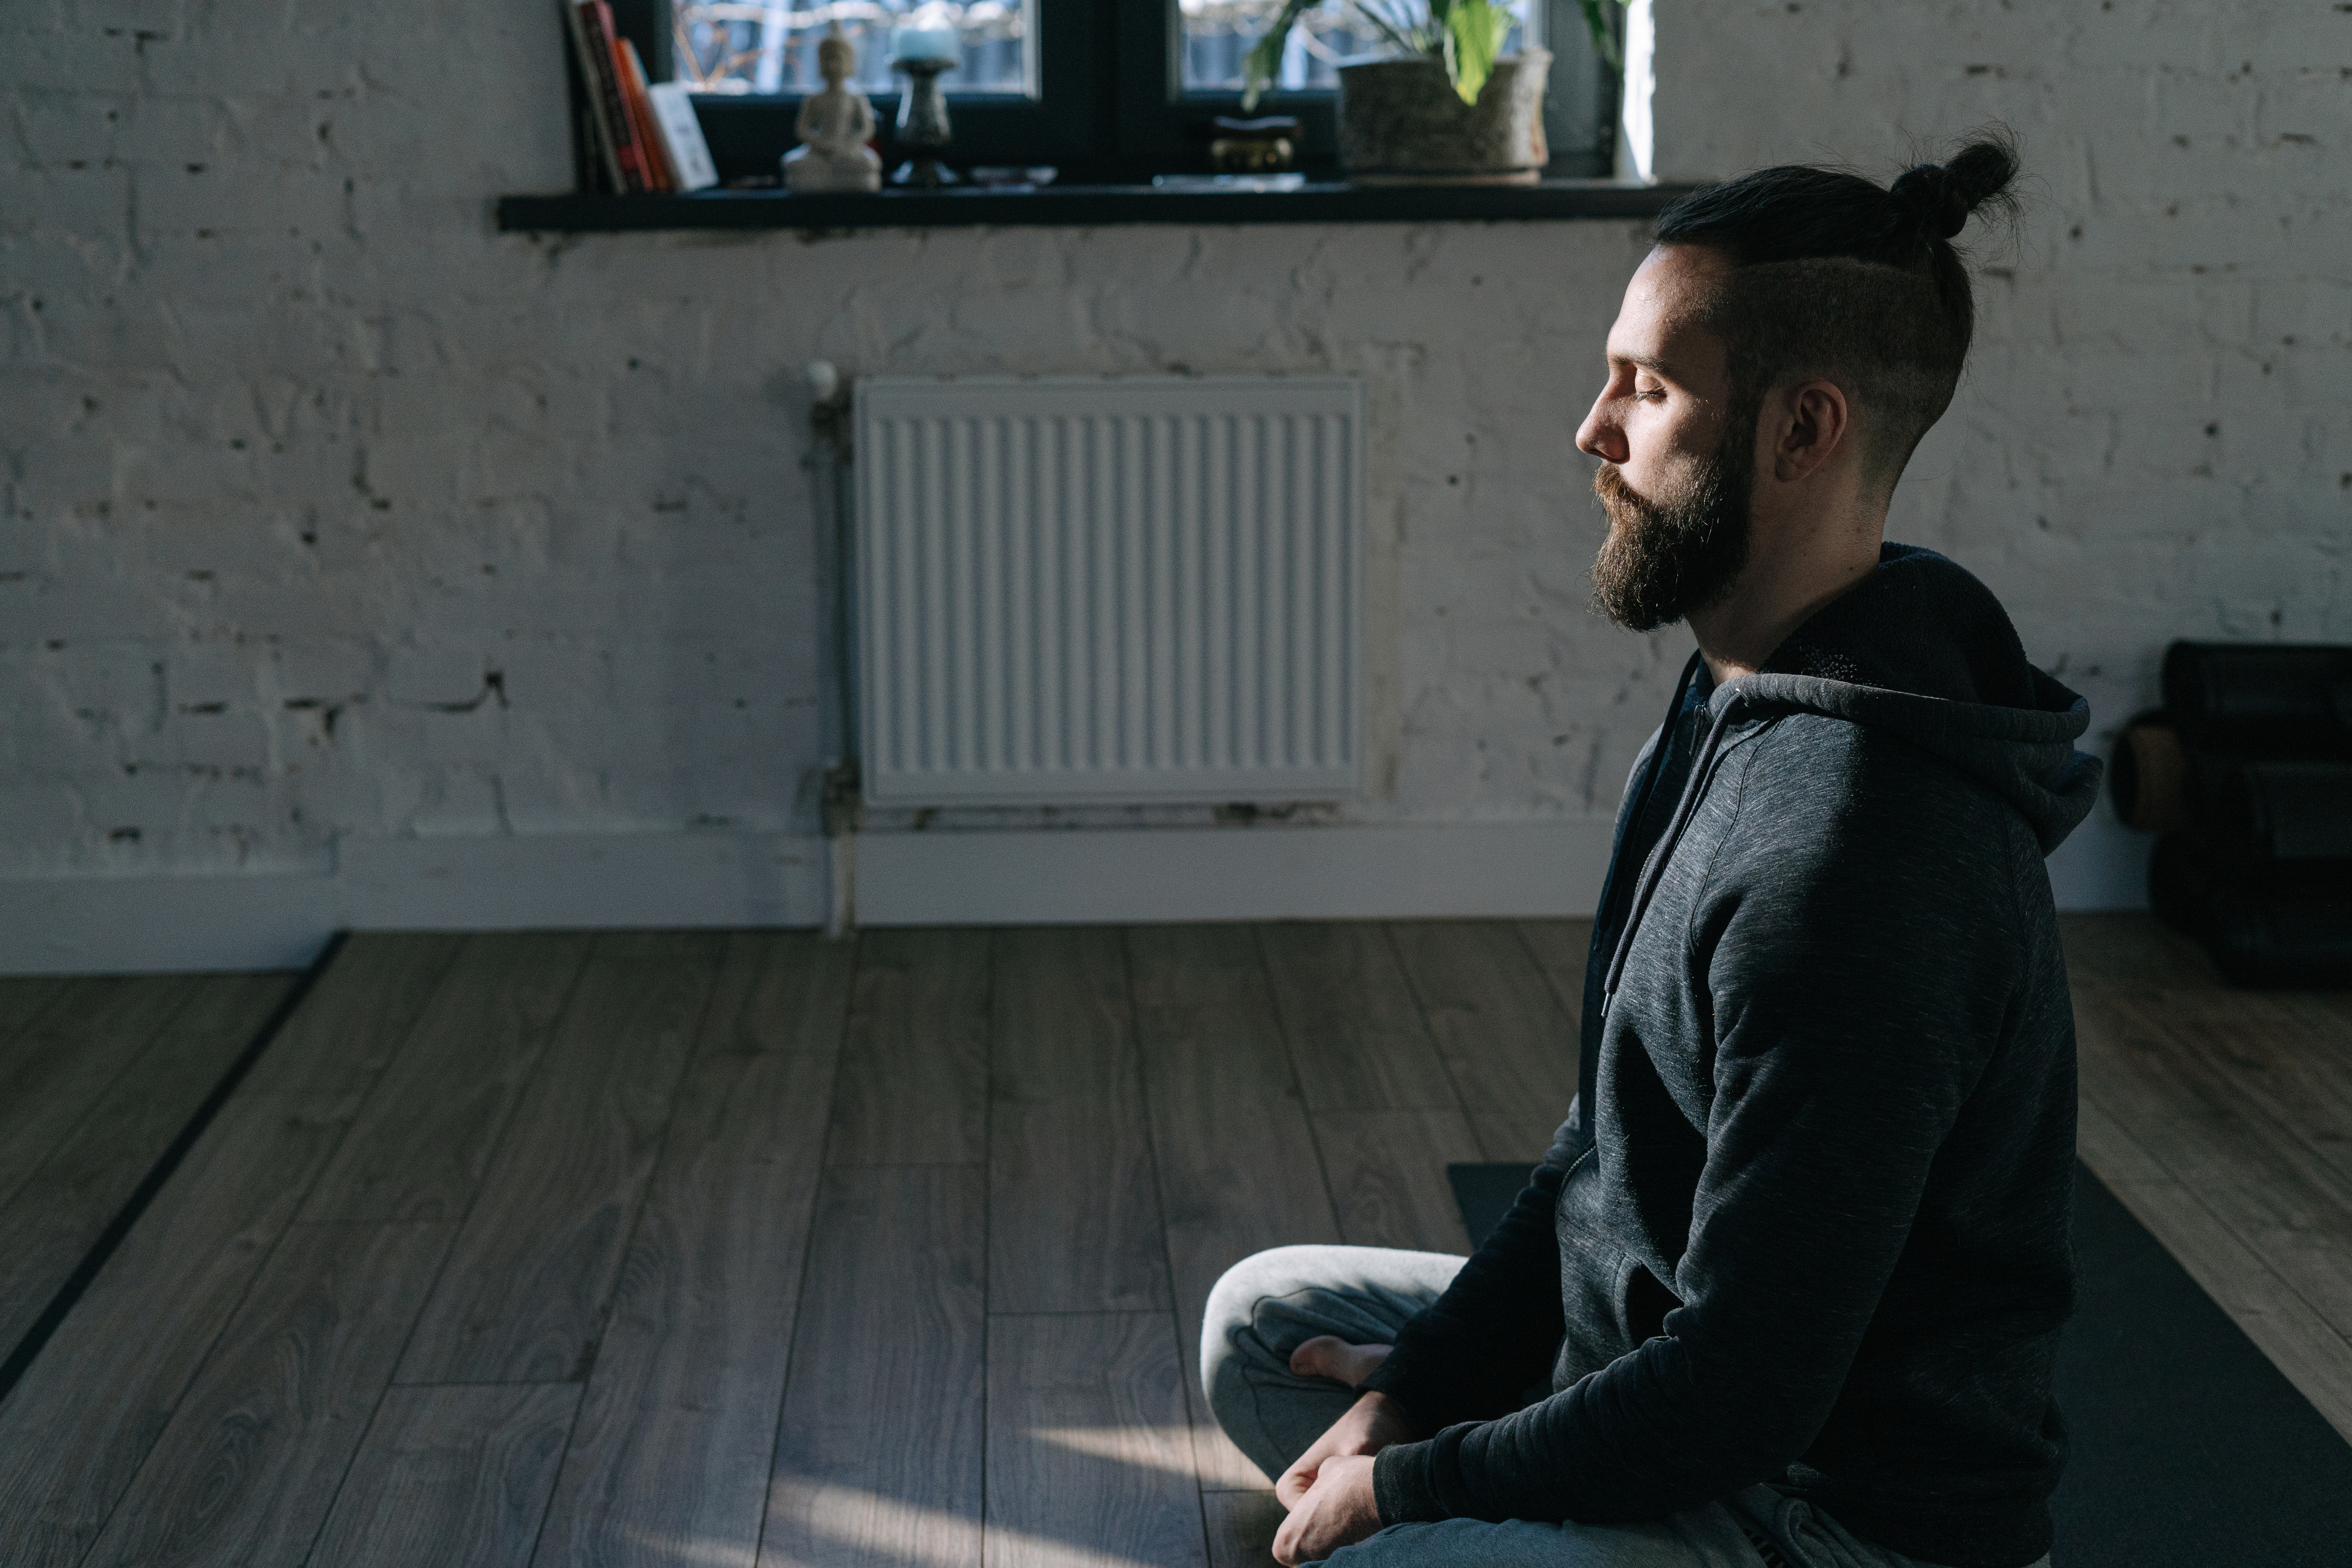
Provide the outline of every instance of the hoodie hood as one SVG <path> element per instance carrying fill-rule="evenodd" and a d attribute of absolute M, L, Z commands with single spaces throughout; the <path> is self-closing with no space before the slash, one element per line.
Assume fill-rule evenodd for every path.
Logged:
<path fill-rule="evenodd" d="M 2090 812 L 2096 799 L 2103 764 L 2074 745 L 2089 727 L 2088 701 L 2029 663 L 2011 622 L 1991 592 L 1961 566 L 1930 551 L 1889 542 L 1874 574 L 1802 624 L 1757 674 L 1725 682 L 1708 700 L 1717 721 L 1734 705 L 1809 711 L 1885 731 L 1918 746 L 2008 800 L 2029 822 L 2045 856 L 2056 848 Z"/>
<path fill-rule="evenodd" d="M 1801 625 L 1756 674 L 1725 681 L 1709 693 L 1707 726 L 1675 811 L 1643 870 L 1597 994 L 1603 1017 L 1612 1005 L 1638 929 L 1708 783 L 1711 760 L 1735 721 L 1802 710 L 1895 735 L 2001 797 L 2023 816 L 2046 858 L 2093 809 L 2104 769 L 2099 760 L 2074 748 L 2089 722 L 2088 701 L 2030 664 L 2008 616 L 1990 590 L 1958 564 L 1926 549 L 1884 542 L 1876 570 Z M 1702 654 L 1694 653 L 1675 698 L 1706 673 Z M 1652 752 L 1652 770 L 1664 755 L 1663 733 Z"/>

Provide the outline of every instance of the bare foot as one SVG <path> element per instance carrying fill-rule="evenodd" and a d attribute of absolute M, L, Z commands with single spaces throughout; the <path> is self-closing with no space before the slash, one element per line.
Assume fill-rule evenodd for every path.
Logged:
<path fill-rule="evenodd" d="M 1329 1377 L 1351 1387 L 1358 1385 L 1386 1360 L 1393 1347 L 1385 1343 L 1354 1345 L 1328 1334 L 1307 1340 L 1294 1350 L 1288 1364 L 1296 1375 Z"/>

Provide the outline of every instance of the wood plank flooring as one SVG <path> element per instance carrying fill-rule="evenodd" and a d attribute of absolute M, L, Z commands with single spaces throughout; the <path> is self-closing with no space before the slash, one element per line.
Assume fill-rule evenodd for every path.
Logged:
<path fill-rule="evenodd" d="M 1578 921 L 875 931 L 845 943 L 790 932 L 359 937 L 349 943 L 0 1408 L 0 1509 L 11 1565 L 501 1563 L 783 1568 L 1263 1568 L 1280 1512 L 1262 1478 L 1209 1423 L 1197 1389 L 1199 1312 L 1219 1272 L 1259 1247 L 1307 1240 L 1462 1250 L 1446 1163 L 1536 1157 L 1571 1091 L 1587 934 Z M 2073 917 L 2066 924 L 2081 1040 L 2084 1156 L 2328 1417 L 2352 1436 L 2352 995 L 2239 994 L 2145 917 Z M 281 994 L 287 976 L 0 981 L 0 1328 L 33 1310 L 185 1116 Z"/>
<path fill-rule="evenodd" d="M 588 1565 L 647 1561 L 644 1543 L 697 1542 L 709 1561 L 751 1563 L 757 1552 L 779 1407 L 784 1387 L 842 1026 L 851 946 L 733 938 L 634 1233 L 537 1554 L 542 1563 Z"/>
<path fill-rule="evenodd" d="M 635 1212 L 671 1118 L 678 1084 L 715 984 L 724 938 L 714 933 L 601 938 L 468 1207 L 451 1256 L 408 1345 L 396 1382 L 428 1384 L 583 1382 L 594 1362 Z"/>
<path fill-rule="evenodd" d="M 824 1173 L 776 1441 L 760 1562 L 765 1568 L 832 1568 L 835 1564 L 905 1563 L 975 1568 L 982 1562 L 985 1215 L 984 1170 L 977 1165 L 836 1166 Z"/>
<path fill-rule="evenodd" d="M 134 1568 L 182 1563 L 299 1561 L 335 1500 L 450 1239 L 451 1225 L 399 1224 L 292 1226 L 255 1280 L 249 1301 L 213 1347 L 109 1520 L 87 1562 Z"/>
<path fill-rule="evenodd" d="M 0 1203 L 0 1353 L 17 1343 L 283 998 L 292 981 L 284 974 L 252 974 L 185 982 L 159 994 L 134 981 L 121 997 L 149 1006 L 93 1009 L 96 1037 L 70 1027 L 58 1029 L 40 1046 L 71 1052 L 79 1082 L 28 1088 L 6 1145 L 33 1164 Z M 81 1057 L 99 1058 L 116 1069 L 103 1083 L 79 1067 Z M 117 1052 L 106 1031 L 119 1024 L 138 1045 L 135 1052 Z"/>
<path fill-rule="evenodd" d="M 2066 929 L 2077 1025 L 2082 1103 L 2080 1146 L 2084 1160 L 2338 1430 L 2352 1439 L 2352 993 L 2252 993 L 2227 988 L 2200 949 L 2143 916 L 2070 916 Z"/>

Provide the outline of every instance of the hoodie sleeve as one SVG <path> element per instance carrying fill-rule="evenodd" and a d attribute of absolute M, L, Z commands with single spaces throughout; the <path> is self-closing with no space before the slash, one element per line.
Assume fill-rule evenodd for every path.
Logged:
<path fill-rule="evenodd" d="M 1360 1387 L 1387 1394 L 1424 1430 L 1518 1409 L 1529 1387 L 1548 1374 L 1564 1332 L 1555 1210 L 1563 1182 L 1575 1159 L 1591 1144 L 1588 1104 L 1580 1099 L 1505 1219 L 1469 1259 L 1440 1299 L 1405 1325 L 1389 1359 Z M 1666 732 L 1663 724 L 1647 738 L 1634 759 L 1614 823 L 1611 880 L 1618 874 L 1617 858 L 1640 802 L 1640 784 Z M 1591 1085 L 1590 1049 L 1596 1036 L 1588 1032 L 1580 1045 L 1580 1082 Z M 1677 689 L 1677 700 L 1704 666 L 1695 653 Z M 1587 992 L 1585 1032 L 1597 1028 L 1597 1008 Z"/>
<path fill-rule="evenodd" d="M 1523 1405 L 1528 1388 L 1546 1374 L 1564 1331 L 1554 1209 L 1564 1175 L 1581 1142 L 1574 1118 L 1558 1131 L 1544 1162 L 1534 1169 L 1510 1211 L 1456 1275 L 1445 1292 L 1401 1329 L 1392 1353 L 1360 1387 L 1388 1394 L 1424 1431 L 1499 1415 Z"/>
<path fill-rule="evenodd" d="M 1932 1162 L 1997 1046 L 2022 980 L 2011 812 L 1932 763 L 1864 781 L 1801 751 L 1775 762 L 1759 746 L 1741 793 L 1742 848 L 1710 871 L 1684 946 L 1691 982 L 1711 1019 L 1712 1079 L 1704 1166 L 1663 1332 L 1549 1399 L 1496 1420 L 1454 1424 L 1427 1441 L 1389 1448 L 1375 1462 L 1375 1486 L 1383 1523 L 1454 1517 L 1608 1521 L 1658 1518 L 1785 1472 L 1825 1423 L 1907 1237 Z"/>

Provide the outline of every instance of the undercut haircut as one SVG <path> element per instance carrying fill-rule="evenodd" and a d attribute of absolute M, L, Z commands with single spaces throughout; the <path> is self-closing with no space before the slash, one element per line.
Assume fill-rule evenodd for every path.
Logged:
<path fill-rule="evenodd" d="M 1946 163 L 1915 165 L 1885 188 L 1850 172 L 1801 165 L 1771 167 L 1695 192 L 1671 205 L 1656 223 L 1657 243 L 1705 247 L 1724 255 L 1731 269 L 1698 308 L 1697 321 L 1725 342 L 1730 373 L 1732 428 L 1752 429 L 1770 392 L 1816 376 L 1835 383 L 1851 400 L 1866 472 L 1890 491 L 1918 442 L 1950 405 L 1973 334 L 1973 299 L 1968 267 L 1952 242 L 1981 205 L 2014 221 L 2018 157 L 2011 134 L 1998 127 L 1977 134 Z"/>

